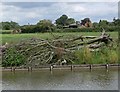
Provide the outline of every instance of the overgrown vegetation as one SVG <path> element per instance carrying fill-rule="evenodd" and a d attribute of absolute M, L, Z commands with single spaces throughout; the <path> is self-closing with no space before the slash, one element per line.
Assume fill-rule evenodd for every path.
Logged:
<path fill-rule="evenodd" d="M 3 67 L 10 66 L 19 66 L 24 64 L 26 60 L 25 55 L 24 55 L 18 51 L 15 47 L 10 47 L 8 48 L 7 48 L 3 54 L 3 59 L 2 57 L 3 61 L 2 59 L 2 65 Z"/>
<path fill-rule="evenodd" d="M 75 53 L 76 60 L 75 64 L 92 64 L 92 52 L 90 52 L 89 48 L 85 47 L 79 50 L 76 50 Z"/>
<path fill-rule="evenodd" d="M 118 48 L 114 48 L 114 50 L 112 46 L 112 48 L 105 47 L 100 49 L 102 50 L 98 51 L 91 52 L 88 48 L 84 47 L 86 48 L 78 50 L 75 52 L 76 60 L 75 64 L 114 64 L 118 63 Z"/>
<path fill-rule="evenodd" d="M 72 35 L 70 36 L 63 36 L 55 35 L 53 34 L 55 38 L 49 39 L 33 38 L 29 40 L 24 40 L 19 43 L 18 43 L 7 49 L 5 51 L 3 54 L 3 66 L 18 66 L 22 65 L 27 66 L 36 66 L 50 64 L 59 64 L 63 63 L 61 62 L 65 60 L 68 62 L 65 64 L 108 64 L 113 64 L 118 63 L 118 45 L 116 41 L 114 39 L 111 43 L 109 36 L 104 33 L 102 36 L 98 37 L 100 36 L 77 36 L 77 37 Z M 81 41 L 83 37 L 84 41 Z M 105 41 L 105 38 L 107 40 Z M 106 42 L 107 41 L 109 42 L 106 43 Z M 102 44 L 101 42 L 102 40 Z"/>

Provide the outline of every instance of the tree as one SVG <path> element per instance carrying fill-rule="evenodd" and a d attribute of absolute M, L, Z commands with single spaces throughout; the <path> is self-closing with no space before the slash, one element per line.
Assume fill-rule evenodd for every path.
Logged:
<path fill-rule="evenodd" d="M 1 22 L 2 26 L 2 29 L 5 30 L 10 30 L 11 29 L 10 24 L 9 22 Z"/>
<path fill-rule="evenodd" d="M 75 19 L 71 18 L 70 18 L 68 19 L 67 20 L 66 25 L 69 25 L 75 23 Z"/>
<path fill-rule="evenodd" d="M 2 29 L 5 30 L 16 29 L 20 27 L 18 23 L 12 21 L 10 22 L 1 22 L 0 25 L 2 25 Z"/>
<path fill-rule="evenodd" d="M 18 23 L 11 21 L 10 23 L 11 29 L 18 29 L 20 27 Z"/>
<path fill-rule="evenodd" d="M 68 16 L 66 15 L 62 15 L 61 17 L 56 20 L 56 24 L 59 25 L 65 26 L 67 23 Z"/>
<path fill-rule="evenodd" d="M 100 27 L 104 27 L 108 26 L 108 23 L 110 23 L 106 20 L 101 20 L 100 19 L 99 24 Z"/>
<path fill-rule="evenodd" d="M 55 23 L 57 24 L 57 28 L 63 28 L 63 26 L 65 26 L 75 23 L 75 19 L 73 18 L 68 18 L 68 16 L 66 15 L 62 15 L 61 17 L 57 19 Z"/>
<path fill-rule="evenodd" d="M 55 26 L 52 24 L 52 21 L 44 19 L 45 20 L 40 20 L 37 24 L 36 26 L 39 26 L 40 30 L 43 32 L 50 30 Z"/>
<path fill-rule="evenodd" d="M 115 26 L 120 26 L 120 19 L 115 19 L 114 17 L 113 22 Z"/>
<path fill-rule="evenodd" d="M 115 22 L 110 22 L 109 21 L 108 26 L 115 26 L 114 23 Z"/>
<path fill-rule="evenodd" d="M 99 23 L 95 22 L 93 23 L 93 27 L 96 27 L 94 28 L 99 27 Z"/>

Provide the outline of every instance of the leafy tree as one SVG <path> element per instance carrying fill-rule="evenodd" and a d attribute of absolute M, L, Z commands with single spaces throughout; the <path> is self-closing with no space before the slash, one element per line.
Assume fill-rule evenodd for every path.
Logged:
<path fill-rule="evenodd" d="M 75 19 L 71 18 L 70 18 L 68 19 L 67 20 L 66 25 L 69 25 L 75 23 Z"/>
<path fill-rule="evenodd" d="M 2 29 L 5 30 L 16 29 L 20 27 L 18 23 L 12 21 L 10 22 L 1 22 L 0 25 L 2 25 Z"/>
<path fill-rule="evenodd" d="M 108 26 L 108 23 L 110 23 L 106 20 L 101 20 L 100 19 L 99 24 L 100 27 L 104 27 Z"/>
<path fill-rule="evenodd" d="M 120 26 L 120 19 L 115 19 L 114 17 L 113 22 L 115 26 Z"/>
<path fill-rule="evenodd" d="M 31 33 L 40 32 L 37 30 L 35 30 L 35 27 L 37 26 L 33 25 L 25 25 L 21 26 L 22 33 Z"/>
<path fill-rule="evenodd" d="M 1 22 L 2 28 L 4 30 L 10 30 L 11 26 L 10 28 L 10 23 L 8 22 Z"/>
<path fill-rule="evenodd" d="M 11 21 L 10 23 L 11 29 L 16 29 L 20 27 L 18 23 Z"/>
<path fill-rule="evenodd" d="M 114 23 L 115 22 L 110 22 L 109 21 L 108 26 L 115 26 Z"/>
<path fill-rule="evenodd" d="M 44 19 L 45 20 L 41 20 L 37 23 L 37 27 L 38 25 L 40 29 L 43 33 L 44 32 L 52 29 L 54 25 L 53 26 L 52 21 Z"/>
<path fill-rule="evenodd" d="M 67 23 L 68 16 L 66 15 L 62 15 L 61 17 L 56 20 L 56 24 L 59 25 L 65 26 Z"/>
<path fill-rule="evenodd" d="M 93 23 L 93 27 L 96 27 L 94 28 L 99 27 L 99 23 L 95 22 Z"/>
<path fill-rule="evenodd" d="M 65 26 L 75 23 L 75 19 L 73 18 L 68 18 L 68 16 L 66 15 L 62 15 L 61 17 L 57 19 L 55 23 L 57 24 L 57 28 L 63 28 L 63 26 Z"/>

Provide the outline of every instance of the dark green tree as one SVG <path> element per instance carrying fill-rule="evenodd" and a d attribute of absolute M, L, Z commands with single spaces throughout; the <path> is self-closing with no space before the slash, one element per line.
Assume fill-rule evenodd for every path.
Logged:
<path fill-rule="evenodd" d="M 49 31 L 47 30 L 52 30 L 54 26 L 52 23 L 52 21 L 44 19 L 45 20 L 40 20 L 37 24 L 36 26 L 38 26 L 42 32 Z"/>
<path fill-rule="evenodd" d="M 18 23 L 11 21 L 10 23 L 11 29 L 18 29 L 20 27 Z"/>
<path fill-rule="evenodd" d="M 116 19 L 114 17 L 113 22 L 115 26 L 120 26 L 120 19 L 118 19 L 120 18 Z"/>
<path fill-rule="evenodd" d="M 66 15 L 62 15 L 61 17 L 56 20 L 56 24 L 59 25 L 65 26 L 67 23 L 68 16 Z"/>
<path fill-rule="evenodd" d="M 93 27 L 96 27 L 94 28 L 99 27 L 99 23 L 95 22 L 93 23 Z"/>
<path fill-rule="evenodd" d="M 4 30 L 10 30 L 11 28 L 10 23 L 8 22 L 1 22 L 2 28 Z"/>
<path fill-rule="evenodd" d="M 102 27 L 104 27 L 108 26 L 109 22 L 106 20 L 100 20 L 99 22 L 99 26 Z"/>
<path fill-rule="evenodd" d="M 109 22 L 108 25 L 110 27 L 115 26 L 114 23 L 115 22 Z"/>
<path fill-rule="evenodd" d="M 66 24 L 67 25 L 69 25 L 75 23 L 75 19 L 72 18 L 68 18 Z"/>
<path fill-rule="evenodd" d="M 2 25 L 2 29 L 5 30 L 18 29 L 20 27 L 18 23 L 12 21 L 10 22 L 1 22 L 0 25 Z"/>

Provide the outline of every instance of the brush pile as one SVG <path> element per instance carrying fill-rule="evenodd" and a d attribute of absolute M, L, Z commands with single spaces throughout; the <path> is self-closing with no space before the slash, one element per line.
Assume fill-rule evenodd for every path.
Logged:
<path fill-rule="evenodd" d="M 82 36 L 82 35 L 78 37 L 66 37 L 66 38 L 62 36 L 56 36 L 51 33 L 51 35 L 53 35 L 53 39 L 45 40 L 47 39 L 41 39 L 33 38 L 29 40 L 22 41 L 16 45 L 15 46 L 17 53 L 20 53 L 26 57 L 27 57 L 26 61 L 25 61 L 24 65 L 29 66 L 36 66 L 48 64 L 62 64 L 64 63 L 69 64 L 73 64 L 76 58 L 75 57 L 75 52 L 83 48 L 88 48 L 91 52 L 98 51 L 103 47 L 106 46 L 112 46 L 113 44 L 113 40 L 110 36 L 109 34 L 105 33 L 105 31 L 103 31 L 100 36 Z M 4 52 L 3 56 L 5 54 Z"/>

